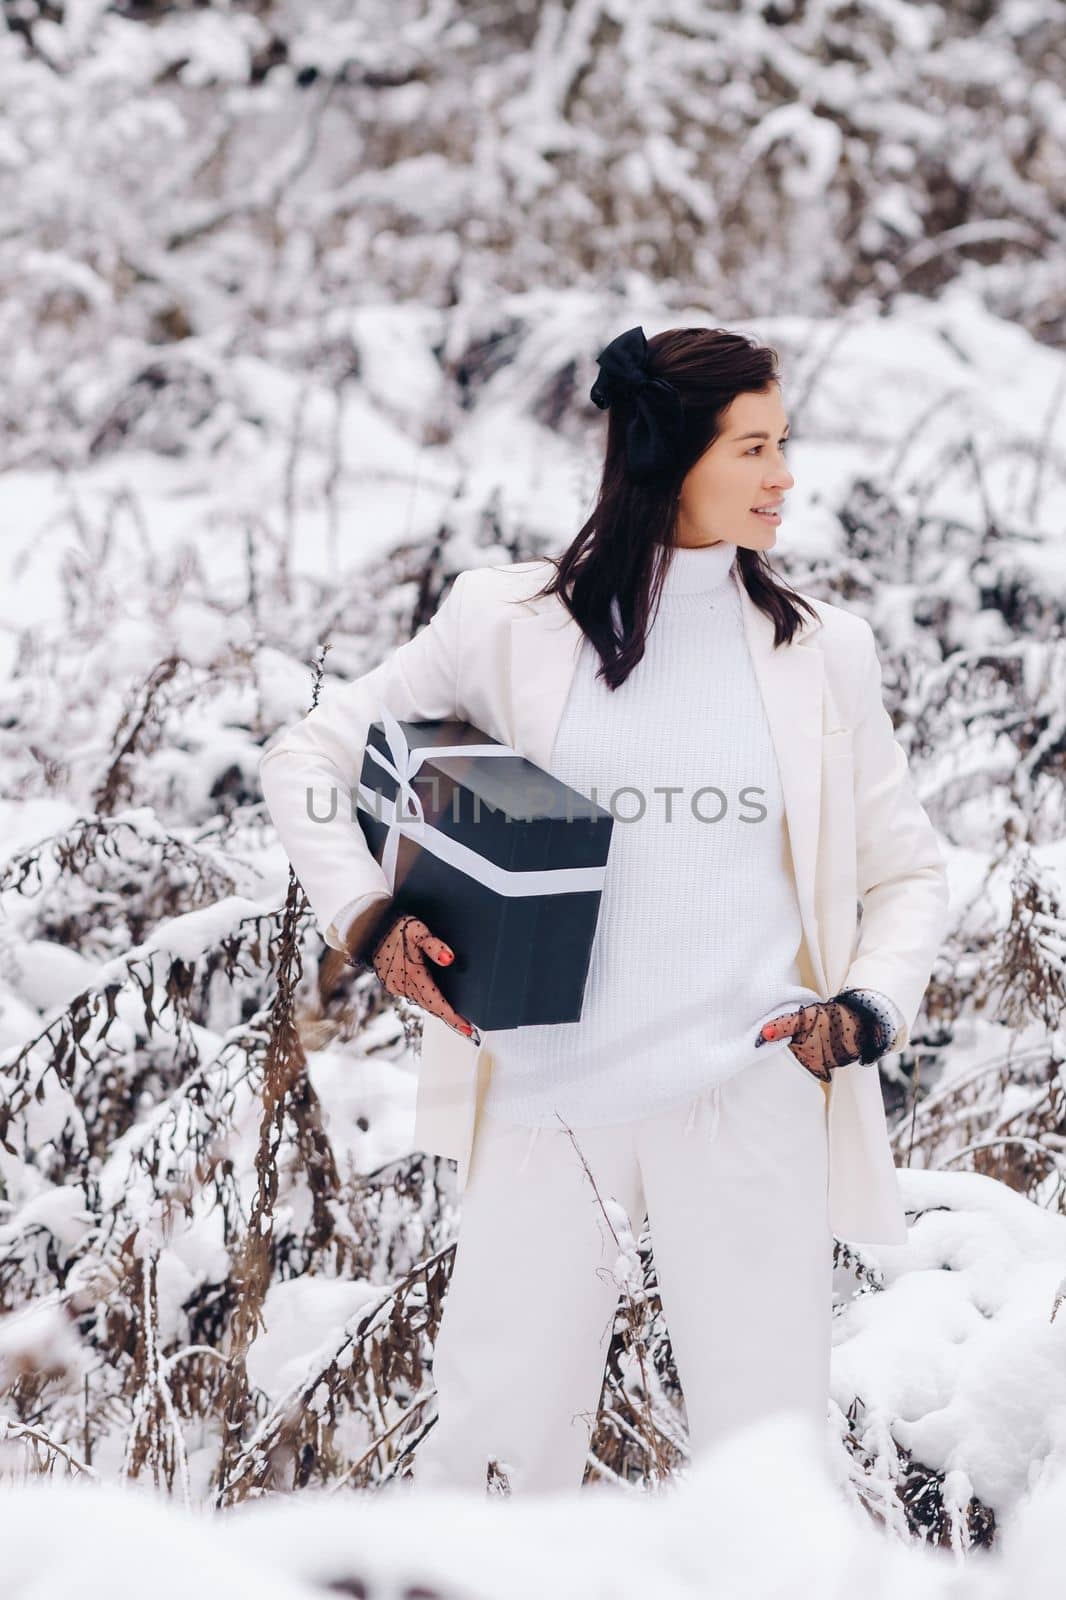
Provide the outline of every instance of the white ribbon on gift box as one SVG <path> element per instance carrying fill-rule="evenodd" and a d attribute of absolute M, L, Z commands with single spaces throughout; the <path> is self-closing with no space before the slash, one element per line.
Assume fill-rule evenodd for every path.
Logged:
<path fill-rule="evenodd" d="M 517 756 L 517 752 L 503 744 L 430 745 L 411 749 L 400 723 L 385 709 L 380 716 L 392 761 L 368 744 L 365 751 L 397 781 L 399 792 L 395 801 L 390 801 L 360 782 L 356 790 L 357 802 L 389 828 L 381 861 L 391 895 L 395 889 L 395 874 L 400 834 L 405 835 L 484 886 L 506 896 L 602 891 L 607 865 L 511 871 L 485 859 L 474 850 L 447 835 L 425 819 L 422 803 L 413 786 L 413 780 L 426 757 L 469 756 Z"/>

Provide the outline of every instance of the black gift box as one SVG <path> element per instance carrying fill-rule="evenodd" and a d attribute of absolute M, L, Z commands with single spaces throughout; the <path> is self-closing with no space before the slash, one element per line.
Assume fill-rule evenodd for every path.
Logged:
<path fill-rule="evenodd" d="M 445 846 L 452 840 L 472 851 L 490 875 L 493 867 L 517 875 L 556 869 L 584 869 L 591 888 L 512 893 L 493 887 L 401 832 L 396 855 L 394 903 L 397 913 L 413 912 L 456 953 L 449 968 L 429 962 L 434 981 L 456 1011 L 483 1031 L 579 1020 L 614 819 L 608 811 L 465 721 L 403 721 L 397 724 L 412 751 L 431 747 L 411 781 L 428 829 Z M 383 862 L 392 806 L 400 790 L 397 781 L 370 753 L 376 751 L 396 766 L 382 720 L 371 723 L 361 772 L 362 800 L 353 797 L 358 821 L 376 860 Z M 505 754 L 433 755 L 434 748 L 487 744 Z"/>

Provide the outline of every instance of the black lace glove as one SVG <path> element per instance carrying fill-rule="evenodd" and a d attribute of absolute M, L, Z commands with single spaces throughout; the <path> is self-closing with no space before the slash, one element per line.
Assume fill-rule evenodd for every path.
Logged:
<path fill-rule="evenodd" d="M 896 1033 L 896 1020 L 875 991 L 853 989 L 844 991 L 827 1001 L 811 1003 L 777 1018 L 763 1026 L 756 1044 L 789 1036 L 789 1047 L 800 1062 L 820 1081 L 829 1082 L 834 1068 L 857 1062 L 872 1064 L 889 1050 Z"/>
<path fill-rule="evenodd" d="M 454 961 L 454 952 L 428 928 L 425 922 L 412 914 L 399 914 L 387 906 L 356 950 L 349 949 L 346 962 L 358 970 L 373 970 L 386 990 L 395 996 L 409 999 L 476 1043 L 480 1043 L 480 1032 L 450 1005 L 433 978 L 429 962 L 446 967 Z"/>

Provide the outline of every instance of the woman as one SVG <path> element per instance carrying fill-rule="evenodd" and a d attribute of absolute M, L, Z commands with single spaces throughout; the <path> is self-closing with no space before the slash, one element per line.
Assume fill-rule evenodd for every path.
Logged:
<path fill-rule="evenodd" d="M 309 716 L 268 745 L 260 768 L 268 807 L 328 940 L 426 1010 L 415 1143 L 459 1158 L 461 1230 L 434 1357 L 439 1420 L 418 1450 L 416 1482 L 485 1487 L 489 1462 L 504 1463 L 512 1491 L 581 1485 L 619 1289 L 609 1270 L 618 1253 L 600 1200 L 617 1199 L 637 1235 L 646 1212 L 694 1453 L 770 1410 L 795 1409 L 824 1430 L 828 1399 L 833 1235 L 899 1241 L 906 1236 L 874 1061 L 907 1041 L 945 928 L 948 895 L 943 859 L 883 705 L 874 636 L 863 619 L 785 588 L 766 562 L 792 479 L 775 351 L 720 329 L 672 329 L 648 341 L 637 326 L 601 351 L 592 401 L 609 412 L 606 457 L 596 509 L 561 558 L 461 572 L 429 625 L 358 682 L 332 689 Z M 454 955 L 419 918 L 394 914 L 383 874 L 348 817 L 315 823 L 330 810 L 324 790 L 358 782 L 368 725 L 384 704 L 400 720 L 463 717 L 585 794 L 637 794 L 617 811 L 581 1021 L 477 1035 L 443 998 L 432 973 Z"/>

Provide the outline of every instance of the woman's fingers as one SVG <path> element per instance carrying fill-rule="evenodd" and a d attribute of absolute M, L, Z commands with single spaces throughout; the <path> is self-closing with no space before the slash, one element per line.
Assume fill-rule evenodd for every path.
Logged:
<path fill-rule="evenodd" d="M 448 945 L 431 933 L 425 922 L 411 914 L 404 914 L 391 926 L 375 950 L 373 964 L 379 979 L 390 993 L 410 999 L 467 1037 L 472 1036 L 473 1028 L 449 1003 L 435 982 L 428 964 L 430 958 L 439 965 L 449 965 L 455 956 Z"/>
<path fill-rule="evenodd" d="M 833 1069 L 857 1061 L 861 1056 L 860 1022 L 848 1007 L 835 1001 L 811 1003 L 774 1019 L 763 1026 L 757 1042 L 767 1042 L 774 1039 L 788 1038 L 790 1051 L 813 1075 L 826 1082 Z"/>
<path fill-rule="evenodd" d="M 455 1029 L 468 1037 L 472 1035 L 473 1026 L 452 1007 L 438 987 L 428 970 L 423 968 L 420 991 L 415 998 L 424 1009 L 439 1017 Z"/>
<path fill-rule="evenodd" d="M 760 1031 L 757 1042 L 767 1042 L 791 1035 L 795 1032 L 799 1021 L 798 1013 L 788 1013 L 765 1024 Z"/>
<path fill-rule="evenodd" d="M 823 1081 L 829 1081 L 832 1063 L 827 1061 L 821 1048 L 810 1043 L 797 1044 L 790 1042 L 789 1050 L 811 1075 Z"/>
<path fill-rule="evenodd" d="M 422 948 L 425 954 L 437 964 L 448 966 L 454 961 L 454 953 L 446 943 L 430 933 L 427 928 L 425 937 L 422 942 Z"/>
<path fill-rule="evenodd" d="M 818 1006 L 812 1003 L 777 1017 L 764 1025 L 760 1032 L 759 1038 L 764 1042 L 790 1036 L 804 1036 L 814 1023 L 817 1016 Z"/>

